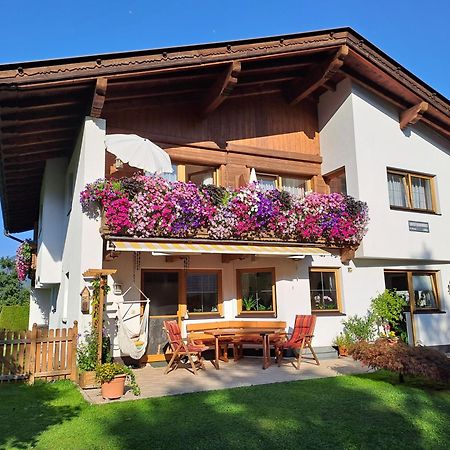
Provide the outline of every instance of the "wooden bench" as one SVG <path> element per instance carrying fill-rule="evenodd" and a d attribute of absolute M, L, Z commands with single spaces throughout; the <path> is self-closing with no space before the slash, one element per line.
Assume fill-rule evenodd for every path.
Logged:
<path fill-rule="evenodd" d="M 287 325 L 285 321 L 276 321 L 272 320 L 264 321 L 235 320 L 227 321 L 215 321 L 200 323 L 187 324 L 188 339 L 195 343 L 210 346 L 214 346 L 214 337 L 210 334 L 205 333 L 204 331 L 220 329 L 251 329 L 272 328 L 276 330 L 282 329 L 285 330 Z M 235 361 L 243 357 L 243 345 L 262 346 L 262 338 L 259 333 L 251 334 L 245 334 L 239 335 L 238 333 L 232 337 L 221 338 L 221 350 L 220 359 L 224 361 L 228 361 L 227 353 L 229 344 L 233 344 L 233 355 Z"/>

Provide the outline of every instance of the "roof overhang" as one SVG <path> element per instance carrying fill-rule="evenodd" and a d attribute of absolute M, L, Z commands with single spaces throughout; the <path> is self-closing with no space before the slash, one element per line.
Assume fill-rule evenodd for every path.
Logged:
<path fill-rule="evenodd" d="M 308 255 L 330 255 L 330 252 L 319 247 L 314 247 L 302 245 L 287 245 L 271 243 L 270 244 L 258 243 L 245 244 L 221 243 L 202 243 L 198 242 L 194 243 L 178 242 L 160 242 L 132 240 L 116 240 L 112 239 L 107 241 L 107 250 L 118 252 L 150 252 L 154 256 L 185 255 L 183 256 L 210 254 L 245 255 L 268 256 L 282 256 L 289 257 L 293 259 L 300 259 Z"/>
<path fill-rule="evenodd" d="M 5 228 L 11 233 L 32 229 L 38 218 L 40 188 L 46 160 L 72 154 L 85 115 L 108 118 L 108 112 L 118 109 L 136 109 L 152 105 L 186 103 L 202 118 L 217 108 L 227 98 L 264 95 L 281 95 L 291 104 L 308 99 L 315 100 L 328 89 L 332 90 L 338 82 L 347 77 L 387 100 L 398 108 L 402 127 L 420 120 L 445 137 L 450 138 L 450 102 L 349 27 L 280 36 L 188 46 L 0 65 L 0 190 Z"/>

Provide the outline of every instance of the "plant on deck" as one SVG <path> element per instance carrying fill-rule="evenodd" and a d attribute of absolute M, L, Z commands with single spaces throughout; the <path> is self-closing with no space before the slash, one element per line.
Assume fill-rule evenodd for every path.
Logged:
<path fill-rule="evenodd" d="M 96 380 L 101 384 L 109 382 L 113 380 L 115 376 L 121 375 L 125 375 L 134 395 L 140 395 L 140 389 L 136 381 L 134 372 L 130 368 L 123 365 L 117 363 L 109 362 L 97 366 L 95 370 L 96 372 Z"/>
<path fill-rule="evenodd" d="M 329 194 L 309 193 L 302 198 L 275 190 L 263 191 L 257 183 L 251 183 L 244 187 L 233 189 L 214 186 L 197 186 L 190 182 L 170 182 L 160 177 L 137 175 L 119 180 L 98 180 L 87 185 L 80 195 L 82 210 L 91 217 L 98 217 L 102 211 L 111 234 L 145 238 L 155 237 L 178 238 L 201 236 L 213 239 L 280 239 L 285 241 L 308 242 L 321 241 L 329 245 L 348 246 L 357 246 L 367 231 L 368 211 L 365 203 L 338 193 Z"/>

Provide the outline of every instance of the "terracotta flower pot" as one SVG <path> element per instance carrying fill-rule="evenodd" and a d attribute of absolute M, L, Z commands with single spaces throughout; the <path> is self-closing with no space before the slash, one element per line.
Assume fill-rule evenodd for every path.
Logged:
<path fill-rule="evenodd" d="M 109 382 L 106 382 L 101 385 L 101 391 L 103 399 L 117 399 L 121 397 L 124 393 L 125 382 L 126 376 L 125 374 L 121 375 L 114 376 L 114 379 Z"/>
<path fill-rule="evenodd" d="M 95 380 L 95 371 L 86 371 L 84 372 L 80 372 L 79 374 L 78 383 L 79 381 L 79 386 L 83 389 L 90 389 L 97 388 L 101 385 Z"/>

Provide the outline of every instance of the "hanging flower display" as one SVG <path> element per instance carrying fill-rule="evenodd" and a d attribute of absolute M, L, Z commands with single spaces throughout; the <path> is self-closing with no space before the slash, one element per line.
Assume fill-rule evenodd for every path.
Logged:
<path fill-rule="evenodd" d="M 19 281 L 23 282 L 30 274 L 32 258 L 32 249 L 29 241 L 26 240 L 20 244 L 17 250 L 16 255 L 15 266 L 16 264 L 16 270 Z"/>
<path fill-rule="evenodd" d="M 98 217 L 102 211 L 111 234 L 140 238 L 161 237 L 169 238 L 206 237 L 213 239 L 232 239 L 249 240 L 257 239 L 305 242 L 322 242 L 330 245 L 345 246 L 357 246 L 367 231 L 368 211 L 366 203 L 338 193 L 328 194 L 310 193 L 301 198 L 276 190 L 263 191 L 256 182 L 235 190 L 214 186 L 197 186 L 190 182 L 170 182 L 160 177 L 136 176 L 114 181 L 98 180 L 87 185 L 81 193 L 80 198 L 83 211 L 91 217 Z"/>

